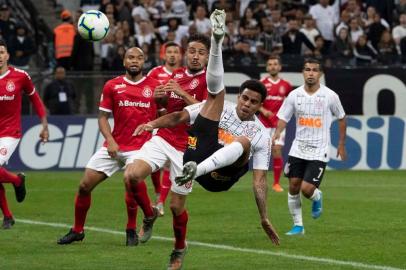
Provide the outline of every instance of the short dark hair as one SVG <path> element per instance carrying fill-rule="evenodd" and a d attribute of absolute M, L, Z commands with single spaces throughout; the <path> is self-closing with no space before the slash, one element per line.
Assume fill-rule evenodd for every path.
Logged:
<path fill-rule="evenodd" d="M 240 95 L 245 89 L 248 89 L 258 93 L 261 95 L 261 102 L 264 101 L 267 95 L 267 91 L 263 83 L 262 84 L 259 80 L 251 79 L 250 80 L 246 80 L 243 84 L 241 84 L 239 91 Z"/>
<path fill-rule="evenodd" d="M 188 44 L 192 42 L 199 42 L 203 44 L 209 52 L 210 48 L 210 44 L 211 42 L 209 37 L 205 35 L 201 34 L 194 34 L 190 36 L 189 37 L 187 41 L 187 45 Z"/>
<path fill-rule="evenodd" d="M 4 41 L 6 40 L 0 39 L 0 46 L 4 46 L 6 49 L 7 51 L 7 43 Z"/>
<path fill-rule="evenodd" d="M 281 64 L 282 64 L 280 56 L 276 55 L 272 55 L 268 57 L 267 61 L 272 60 L 278 60 L 278 63 Z"/>
<path fill-rule="evenodd" d="M 167 42 L 165 44 L 165 49 L 169 47 L 180 47 L 180 45 L 178 43 L 171 41 Z"/>
<path fill-rule="evenodd" d="M 305 66 L 305 65 L 309 63 L 310 64 L 318 64 L 319 66 L 319 70 L 322 71 L 323 71 L 323 67 L 321 62 L 315 58 L 305 58 L 304 60 L 303 67 L 304 70 Z"/>

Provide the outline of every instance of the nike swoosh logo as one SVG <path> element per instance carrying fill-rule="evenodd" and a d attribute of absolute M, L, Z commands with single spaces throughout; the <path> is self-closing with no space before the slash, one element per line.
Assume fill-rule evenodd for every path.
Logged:
<path fill-rule="evenodd" d="M 121 90 L 123 91 L 117 91 L 118 94 L 120 94 L 124 92 L 126 92 L 126 90 Z"/>
<path fill-rule="evenodd" d="M 313 178 L 312 181 L 314 182 L 318 182 L 319 180 L 315 178 Z"/>

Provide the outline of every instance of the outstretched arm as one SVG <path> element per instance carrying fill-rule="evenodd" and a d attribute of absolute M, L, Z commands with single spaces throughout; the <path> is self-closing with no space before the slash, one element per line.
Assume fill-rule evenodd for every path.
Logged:
<path fill-rule="evenodd" d="M 273 227 L 268 217 L 267 212 L 267 202 L 268 186 L 266 176 L 266 170 L 257 170 L 253 169 L 253 189 L 259 213 L 261 220 L 261 224 L 264 230 L 270 239 L 275 245 L 279 245 L 279 237 L 276 231 Z"/>
<path fill-rule="evenodd" d="M 185 110 L 182 111 L 174 112 L 162 116 L 154 120 L 144 124 L 142 124 L 137 127 L 133 133 L 133 136 L 136 136 L 140 134 L 145 131 L 153 132 L 152 131 L 152 130 L 157 128 L 174 127 L 178 125 L 179 124 L 188 122 L 190 120 L 189 113 Z"/>

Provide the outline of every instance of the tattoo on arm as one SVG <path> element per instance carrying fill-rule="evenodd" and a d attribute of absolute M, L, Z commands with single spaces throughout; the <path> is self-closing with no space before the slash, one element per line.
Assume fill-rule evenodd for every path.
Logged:
<path fill-rule="evenodd" d="M 266 176 L 266 172 L 261 170 L 254 170 L 253 172 L 254 176 L 253 181 L 253 189 L 259 213 L 261 217 L 261 219 L 263 219 L 267 218 L 267 198 L 268 188 Z"/>

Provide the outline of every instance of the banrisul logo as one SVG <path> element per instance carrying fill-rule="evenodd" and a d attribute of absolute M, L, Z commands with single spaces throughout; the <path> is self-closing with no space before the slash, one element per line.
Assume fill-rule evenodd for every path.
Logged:
<path fill-rule="evenodd" d="M 120 100 L 118 105 L 121 107 L 132 107 L 149 108 L 151 106 L 150 102 L 134 101 L 124 100 Z"/>

